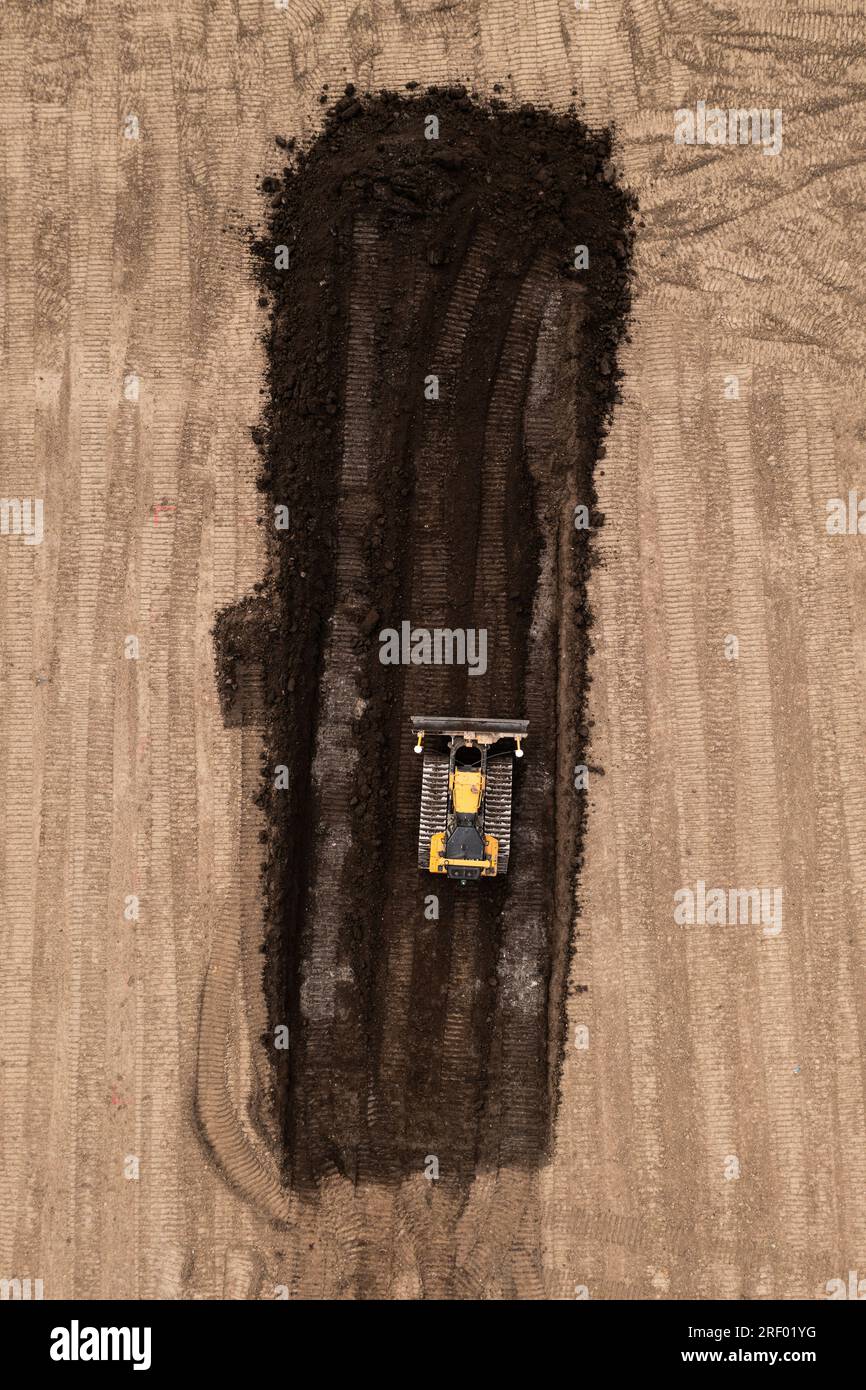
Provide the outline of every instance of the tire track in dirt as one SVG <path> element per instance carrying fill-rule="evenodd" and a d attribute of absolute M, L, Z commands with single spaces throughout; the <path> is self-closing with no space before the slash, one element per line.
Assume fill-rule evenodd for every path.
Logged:
<path fill-rule="evenodd" d="M 550 904 L 555 882 L 545 851 L 549 830 L 555 739 L 550 730 L 552 668 L 555 673 L 555 646 L 550 632 L 540 653 L 529 638 L 525 668 L 516 680 L 513 625 L 505 670 L 495 673 L 510 697 L 509 709 L 519 707 L 530 723 L 530 752 L 517 771 L 513 815 L 517 850 L 511 876 L 506 878 L 502 933 L 497 964 L 496 1054 L 488 1081 L 498 1112 L 494 1125 L 499 1134 L 491 1147 L 498 1167 L 544 1148 L 547 1118 L 546 1051 L 547 968 L 540 957 L 552 948 L 547 933 L 551 924 Z M 491 406 L 487 446 L 494 478 L 501 484 L 502 503 L 487 510 L 485 489 L 481 584 L 475 601 L 486 616 L 492 606 L 499 632 L 507 632 L 506 607 L 515 598 L 514 578 L 491 559 L 503 542 L 508 520 L 506 461 L 515 448 L 525 449 L 525 401 L 543 314 L 551 294 L 555 257 L 546 256 L 532 271 L 522 287 Z M 524 486 L 537 485 L 535 508 L 549 506 L 547 477 L 533 480 L 527 472 Z"/>
<path fill-rule="evenodd" d="M 861 680 L 855 670 L 852 613 L 857 568 L 856 539 L 826 534 L 827 502 L 832 497 L 847 497 L 849 481 L 832 445 L 832 401 L 828 388 L 814 379 L 774 375 L 754 399 L 754 416 L 772 421 L 792 463 L 786 474 L 798 554 L 795 620 L 805 674 L 806 694 L 777 716 L 789 730 L 794 760 L 780 759 L 781 795 L 786 806 L 804 802 L 814 809 L 808 854 L 817 871 L 814 880 L 801 871 L 794 890 L 800 910 L 797 956 L 798 1014 L 812 1023 L 797 1052 L 808 1088 L 805 1105 L 811 1201 L 817 1240 L 832 1230 L 850 1262 L 857 1263 L 866 1247 L 866 1216 L 859 1198 L 866 1159 L 864 1012 L 862 992 L 855 986 L 866 965 L 858 923 L 864 898 L 864 853 L 863 730 Z M 759 504 L 766 533 L 771 535 L 780 510 L 772 469 Z M 811 1058 L 825 1053 L 838 1059 L 834 1075 L 812 1064 Z M 787 831 L 786 860 L 802 862 L 802 850 Z M 786 671 L 782 652 L 774 651 L 776 670 Z M 835 1133 L 838 1141 L 828 1145 L 826 1136 Z"/>
<path fill-rule="evenodd" d="M 515 681 L 508 599 L 516 581 L 506 561 L 514 456 L 522 453 L 522 418 L 527 384 L 544 303 L 550 292 L 554 257 L 530 268 L 520 285 L 505 334 L 487 409 L 476 506 L 478 518 L 477 547 L 472 545 L 474 577 L 467 625 L 487 631 L 489 674 L 462 680 L 464 695 L 460 709 L 481 718 L 496 710 L 522 708 L 521 681 Z M 495 959 L 490 938 L 496 929 L 491 904 L 474 893 L 457 895 L 449 921 L 437 925 L 448 934 L 450 953 L 448 980 L 439 1013 L 426 1027 L 439 1041 L 435 1050 L 430 1088 L 430 1147 L 440 1160 L 440 1180 L 463 1180 L 478 1162 L 484 1109 L 489 1103 L 490 1020 L 482 1010 L 481 990 L 488 990 Z M 428 1222 L 419 1249 L 427 1252 L 422 1265 L 425 1288 L 439 1291 L 448 1287 L 454 1245 L 442 1208 L 453 1200 L 439 1193 L 435 1225 L 449 1253 L 444 1265 L 436 1260 Z M 413 987 L 413 1017 L 420 1007 L 427 981 L 424 956 L 419 950 Z M 436 1138 L 447 1110 L 449 1128 L 460 1137 L 459 1147 L 444 1155 Z M 417 822 L 417 805 L 408 812 Z"/>
<path fill-rule="evenodd" d="M 395 846 L 402 857 L 393 874 L 385 925 L 389 971 L 380 1008 L 385 1021 L 381 1044 L 382 1068 L 373 1086 L 384 1089 L 389 1116 L 403 1115 L 391 1144 L 396 1155 L 404 1144 L 425 1149 L 414 1156 L 414 1167 L 423 1168 L 425 1152 L 435 1151 L 436 1131 L 441 1131 L 441 1097 L 434 1081 L 440 1067 L 452 943 L 448 924 L 456 921 L 456 885 L 435 883 L 441 916 L 429 925 L 407 930 L 407 905 L 415 902 L 435 885 L 418 879 L 414 849 L 418 831 L 418 764 L 408 732 L 412 713 L 458 711 L 461 677 L 444 667 L 426 666 L 403 673 L 401 722 L 392 737 L 401 739 L 395 801 Z M 500 304 L 489 267 L 496 255 L 492 232 L 483 228 L 472 237 L 432 360 L 439 371 L 443 400 L 430 404 L 418 426 L 414 533 L 417 537 L 410 591 L 412 620 L 428 629 L 474 623 L 463 608 L 474 584 L 475 562 L 473 537 L 455 538 L 456 511 L 479 505 L 458 476 L 454 461 L 468 448 L 456 431 L 466 432 L 466 420 L 474 420 L 473 437 L 481 440 L 483 391 L 470 415 L 463 408 L 464 352 L 480 321 L 487 321 L 489 304 L 495 304 L 496 317 L 510 312 L 509 298 Z M 478 899 L 459 906 L 467 942 L 478 933 Z M 439 1155 L 443 1169 L 449 1166 L 445 1155 Z"/>
<path fill-rule="evenodd" d="M 336 584 L 339 596 L 324 656 L 322 683 L 325 691 L 312 774 L 318 821 L 314 844 L 315 863 L 309 909 L 311 915 L 310 938 L 301 984 L 301 1014 L 306 1019 L 304 1068 L 324 1065 L 331 1047 L 331 1027 L 337 1008 L 337 993 L 355 992 L 356 984 L 338 958 L 341 925 L 346 907 L 340 886 L 351 834 L 350 801 L 359 758 L 353 734 L 363 703 L 358 682 L 356 651 L 363 611 L 360 605 L 369 585 L 363 540 L 373 511 L 370 474 L 374 448 L 374 356 L 377 292 L 387 297 L 390 287 L 387 261 L 379 255 L 377 227 L 372 219 L 358 218 L 353 231 L 352 280 L 349 305 L 344 446 L 337 512 L 338 541 Z M 311 1117 L 312 1128 L 324 1122 Z"/>
<path fill-rule="evenodd" d="M 429 1094 L 434 1116 L 438 1105 L 430 1076 L 415 1070 L 409 1082 L 405 1076 L 412 1050 L 405 1038 L 412 1027 L 428 1041 L 413 1053 L 419 1063 L 426 1064 L 443 1032 L 442 1000 L 430 987 L 431 979 L 447 980 L 453 937 L 447 924 L 462 934 L 461 957 L 478 923 L 477 901 L 461 905 L 461 923 L 453 915 L 457 906 L 453 884 L 435 884 L 442 916 L 426 927 L 418 905 L 419 925 L 407 923 L 407 905 L 419 900 L 419 880 L 414 855 L 405 852 L 417 840 L 419 809 L 419 769 L 409 734 L 411 714 L 442 711 L 454 701 L 452 672 L 429 666 L 402 673 L 400 719 L 394 735 L 400 740 L 395 805 L 394 849 L 403 859 L 394 872 L 384 921 L 386 977 L 382 1006 L 383 1029 L 378 1051 L 381 1061 L 373 1084 L 377 1111 L 398 1125 L 390 1143 L 396 1156 L 404 1143 L 407 1097 Z M 469 544 L 458 554 L 449 535 L 449 490 L 457 444 L 463 355 L 475 316 L 491 288 L 490 269 L 495 243 L 491 230 L 483 227 L 473 233 L 444 318 L 440 339 L 431 355 L 442 398 L 427 407 L 415 441 L 414 554 L 409 596 L 413 621 L 430 629 L 454 625 L 458 587 L 466 589 L 474 569 Z M 407 1142 L 432 1145 L 436 1127 L 427 1117 Z M 415 1165 L 421 1169 L 425 1154 L 417 1154 Z M 421 879 L 422 893 L 434 885 Z M 416 971 L 424 977 L 420 989 Z"/>
<path fill-rule="evenodd" d="M 52 1062 L 52 1078 L 45 1084 L 30 1084 L 21 1132 L 7 1112 L 0 1125 L 11 1153 L 4 1168 L 20 1195 L 3 1221 L 14 1252 L 3 1251 L 4 1268 L 31 1269 L 34 1246 L 54 1252 L 39 1265 L 46 1291 L 62 1286 L 61 1267 L 68 1254 L 65 1243 L 52 1239 L 52 1220 L 65 1228 L 64 1196 L 57 1190 L 54 1205 L 46 1201 L 47 1182 L 30 1155 L 36 1150 L 55 1152 L 69 1128 L 54 1125 L 66 1091 L 61 1048 L 63 985 L 62 955 L 52 932 L 64 885 L 57 866 L 62 853 L 49 825 L 58 824 L 62 843 L 68 790 L 63 761 L 71 739 L 68 704 L 59 676 L 69 658 L 69 630 L 74 627 L 74 559 L 59 532 L 49 524 L 39 551 L 30 550 L 30 595 L 26 617 L 16 624 L 14 591 L 20 583 L 23 557 L 5 553 L 0 568 L 0 593 L 6 634 L 30 632 L 30 660 L 21 664 L 20 676 L 33 683 L 26 720 L 18 709 L 13 722 L 20 756 L 26 756 L 28 728 L 33 734 L 32 801 L 28 814 L 15 805 L 27 783 L 19 771 L 2 766 L 11 835 L 26 839 L 33 896 L 32 974 L 28 988 L 40 1007 L 29 1009 L 29 1024 L 15 1030 L 15 1009 L 4 1006 L 1 1013 L 12 1031 L 1 1050 L 15 1076 L 14 1046 L 29 1031 L 28 1073 Z M 42 178 L 35 187 L 23 180 L 31 198 L 32 247 L 17 231 L 3 253 L 5 265 L 16 250 L 28 254 L 27 271 L 14 275 L 18 286 L 3 296 L 3 341 L 15 349 L 15 317 L 33 338 L 18 345 L 31 356 L 32 388 L 18 376 L 12 352 L 4 360 L 2 376 L 9 396 L 1 404 L 6 430 L 17 430 L 17 441 L 2 437 L 2 494 L 42 494 L 45 518 L 64 516 L 69 483 L 46 465 L 64 457 L 66 414 L 65 342 L 70 316 L 70 265 L 54 253 L 70 236 L 72 215 L 67 196 L 66 165 L 71 151 L 62 111 L 57 105 L 34 112 L 34 139 L 45 152 Z M 4 943 L 5 977 L 19 978 L 14 952 L 26 949 L 25 911 L 15 911 L 12 950 Z M 5 199 L 10 229 L 17 226 L 19 198 L 12 192 Z M 9 82 L 3 121 L 20 97 Z M 16 882 L 19 867 L 9 864 L 3 874 L 4 885 Z M 19 697 L 11 690 L 4 697 L 4 709 L 14 712 Z M 32 302 L 21 293 L 37 268 Z M 29 426 L 16 416 L 30 404 L 33 418 Z M 38 851 L 33 852 L 35 820 L 40 822 Z M 7 171 L 16 169 L 11 140 Z M 5 682 L 4 661 L 0 661 L 0 690 Z M 12 42 L 6 51 L 21 58 Z"/>
<path fill-rule="evenodd" d="M 526 713 L 537 718 L 520 778 L 525 784 L 520 824 L 522 874 L 529 873 L 528 892 L 520 893 L 518 876 L 509 881 L 499 972 L 508 956 L 518 961 L 537 946 L 536 912 L 549 924 L 550 964 L 528 1002 L 519 998 L 497 1014 L 494 1049 L 505 1076 L 488 1122 L 486 1162 L 495 1166 L 497 1185 L 492 1189 L 486 1174 L 475 1182 L 470 1211 L 460 1211 L 460 1225 L 484 1231 L 483 1253 L 466 1244 L 459 1225 L 453 1234 L 457 1254 L 453 1293 L 474 1298 L 509 1271 L 502 1297 L 520 1288 L 524 1297 L 541 1297 L 542 1279 L 538 1253 L 540 1212 L 538 1180 L 532 1169 L 509 1173 L 504 1156 L 517 1161 L 528 1152 L 527 1136 L 546 1124 L 546 1105 L 556 1105 L 569 931 L 574 906 L 573 847 L 579 835 L 576 808 L 567 793 L 551 797 L 552 786 L 570 790 L 587 657 L 574 633 L 572 590 L 583 581 L 575 565 L 576 534 L 572 520 L 577 501 L 591 502 L 585 442 L 581 438 L 582 416 L 574 394 L 583 359 L 577 350 L 586 306 L 580 286 L 561 283 L 555 290 L 547 283 L 532 365 L 523 428 L 530 480 L 536 486 L 536 506 L 542 541 L 528 642 Z M 545 876 L 532 858 L 539 839 L 525 807 L 534 800 L 537 813 L 555 821 L 554 864 Z M 526 1025 L 534 1003 L 540 1011 L 542 991 L 548 1032 L 541 1021 L 532 1037 Z M 528 968 L 510 972 L 518 985 L 532 984 L 532 960 Z M 552 702 L 558 703 L 555 739 L 547 725 Z M 513 1091 L 523 1099 L 523 1113 L 515 1117 Z"/>
<path fill-rule="evenodd" d="M 671 736 L 678 750 L 672 779 L 677 849 L 676 882 L 669 885 L 669 951 L 681 957 L 685 995 L 678 1001 L 689 1019 L 688 1039 L 678 1043 L 681 1062 L 700 1121 L 700 1130 L 693 1138 L 693 1162 L 699 1153 L 708 1186 L 719 1190 L 719 1203 L 733 1197 L 736 1186 L 722 1183 L 726 1156 L 737 1152 L 733 1123 L 732 1079 L 717 1012 L 725 995 L 725 969 L 714 934 L 698 927 L 677 930 L 674 919 L 674 891 L 699 879 L 712 883 L 715 842 L 709 786 L 710 771 L 703 669 L 709 664 L 700 648 L 699 597 L 687 578 L 700 542 L 693 486 L 681 463 L 690 450 L 679 410 L 672 399 L 653 411 L 649 423 L 653 465 L 653 484 L 667 641 L 668 697 L 672 709 Z M 667 324 L 661 320 L 648 335 L 646 371 L 650 394 L 663 399 L 673 341 Z M 722 633 L 714 658 L 722 660 Z"/>
<path fill-rule="evenodd" d="M 116 133 L 107 111 L 102 110 L 88 128 L 74 132 L 78 155 L 86 147 L 98 150 L 98 177 L 90 189 L 90 207 L 77 226 L 76 245 L 87 248 L 74 289 L 79 305 L 80 353 L 73 434 L 75 454 L 80 461 L 78 504 L 77 653 L 88 653 L 85 660 L 76 659 L 70 677 L 73 718 L 70 779 L 73 786 L 69 852 L 72 878 L 71 944 L 74 1033 L 70 1061 L 74 1105 L 70 1128 L 74 1136 L 71 1181 L 76 1239 L 72 1286 L 79 1291 L 99 1284 L 108 1219 L 106 1191 L 114 1202 L 124 1194 L 122 1156 L 109 1141 L 110 1099 L 106 1070 L 109 1029 L 115 1022 L 116 982 L 110 975 L 107 934 L 94 926 L 102 921 L 111 883 L 114 776 L 114 688 L 122 649 L 118 637 L 129 542 L 128 516 L 133 487 L 129 469 L 108 470 L 108 444 L 119 403 L 119 384 L 112 361 L 114 224 L 118 182 Z M 108 1156 L 107 1171 L 100 1170 L 99 1155 Z"/>
<path fill-rule="evenodd" d="M 648 773 L 654 717 L 651 613 L 659 602 L 645 602 L 642 592 L 641 511 L 646 502 L 650 472 L 643 439 L 645 424 L 636 389 L 617 414 L 599 487 L 599 507 L 616 525 L 606 524 L 599 537 L 600 560 L 590 588 L 598 616 L 591 702 L 595 725 L 585 761 L 591 768 L 588 785 L 589 827 L 586 868 L 581 883 L 582 914 L 571 979 L 586 985 L 586 995 L 572 996 L 564 1089 L 570 1103 L 560 1134 L 560 1163 L 574 1177 L 563 1196 L 579 1207 L 585 1195 L 636 1204 L 648 1213 L 663 1208 L 666 1151 L 665 1106 L 672 1100 L 665 1087 L 664 973 L 655 939 L 640 925 L 651 920 L 654 875 L 649 860 L 649 825 L 662 823 L 658 794 Z M 564 1251 L 562 1264 L 573 1269 L 575 1283 L 591 1284 L 604 1266 L 597 1250 L 581 1241 L 571 1261 Z M 616 1112 L 630 1140 L 626 1154 L 602 1122 L 597 1133 L 587 1133 L 582 1122 L 583 1113 Z M 626 356 L 627 381 L 640 380 L 641 363 L 633 349 Z M 588 1029 L 583 1047 L 577 1047 L 577 1027 Z M 622 1043 L 623 1055 L 615 1059 L 614 1039 Z M 606 834 L 592 836 L 597 826 L 605 826 Z M 572 1230 L 571 1212 L 563 1224 Z"/>
<path fill-rule="evenodd" d="M 465 673 L 443 673 L 449 709 L 458 698 L 462 709 L 480 716 L 498 709 L 522 708 L 522 680 L 515 682 L 513 654 L 516 633 L 508 612 L 508 594 L 522 596 L 523 581 L 507 562 L 507 529 L 515 487 L 515 461 L 522 457 L 522 412 L 536 335 L 552 272 L 552 257 L 539 268 L 529 267 L 511 306 L 505 299 L 501 333 L 502 348 L 485 406 L 480 468 L 475 497 L 465 489 L 453 503 L 452 516 L 459 507 L 476 516 L 477 531 L 461 537 L 462 552 L 451 555 L 452 588 L 468 553 L 471 557 L 463 589 L 472 596 L 464 620 L 466 626 L 487 631 L 489 673 L 474 678 Z M 486 1067 L 490 1044 L 490 981 L 496 948 L 492 938 L 502 896 L 457 895 L 444 927 L 449 958 L 447 980 L 435 1009 L 429 998 L 429 957 L 416 951 L 410 1019 L 423 1021 L 407 1051 L 418 1059 L 426 1054 L 427 1076 L 411 1073 L 406 1090 L 425 1128 L 418 1127 L 418 1139 L 430 1133 L 430 1149 L 439 1158 L 441 1178 L 464 1180 L 478 1162 L 478 1120 L 492 1081 Z M 406 815 L 412 829 L 418 818 L 416 769 L 414 794 Z M 459 534 L 446 515 L 440 537 Z M 434 1136 L 449 1133 L 447 1146 Z M 485 323 L 490 302 L 484 301 Z M 480 323 L 469 332 L 480 333 Z"/>
<path fill-rule="evenodd" d="M 3 533 L 0 537 L 0 600 L 4 617 L 0 647 L 0 697 L 6 718 L 0 739 L 0 775 L 5 796 L 0 821 L 0 946 L 4 963 L 0 988 L 0 1042 L 3 1060 L 3 1085 L 0 1091 L 0 1130 L 4 1137 L 2 1192 L 0 1254 L 5 1273 L 20 1250 L 16 1237 L 25 1214 L 32 1216 L 34 1197 L 28 1179 L 29 1074 L 38 1055 L 36 1032 L 39 1010 L 33 1008 L 41 925 L 36 915 L 38 898 L 33 876 L 33 852 L 39 838 L 31 791 L 40 773 L 35 681 L 38 654 L 33 621 L 42 580 L 41 548 L 14 534 L 15 514 L 6 501 L 45 496 L 36 399 L 36 361 L 27 353 L 41 337 L 37 304 L 41 287 L 35 272 L 42 238 L 37 216 L 28 216 L 26 149 L 11 135 L 29 117 L 22 71 L 27 56 L 23 35 L 10 25 L 4 30 L 3 94 L 0 112 L 6 136 L 6 190 L 2 239 L 4 291 L 0 298 L 2 345 L 0 352 L 0 495 L 4 501 Z M 42 304 L 51 327 L 50 304 Z"/>
<path fill-rule="evenodd" d="M 419 1175 L 428 1151 L 437 1149 L 437 1110 L 446 1102 L 454 1122 L 471 1133 L 483 1058 L 471 1051 L 476 1008 L 474 977 L 479 921 L 478 899 L 454 894 L 453 886 L 419 878 L 407 870 L 407 888 L 414 900 L 436 887 L 445 917 L 424 925 L 420 905 L 414 909 L 419 918 L 395 945 L 401 956 L 406 995 L 403 1029 L 412 1018 L 420 1019 L 431 1063 L 404 1084 L 422 1096 L 418 1108 L 427 1118 L 418 1129 L 418 1178 L 402 1187 L 400 1226 L 412 1231 L 417 1292 L 447 1289 L 450 1260 L 446 1249 L 452 1222 L 441 1220 L 441 1199 Z M 412 579 L 412 615 L 433 628 L 454 622 L 454 567 L 466 564 L 466 556 L 455 557 L 446 544 L 448 479 L 444 467 L 453 452 L 461 361 L 474 319 L 491 289 L 491 263 L 495 260 L 496 239 L 492 229 L 484 225 L 470 232 L 430 364 L 440 383 L 441 399 L 427 411 L 415 447 L 415 513 L 419 520 Z M 415 847 L 419 812 L 418 767 L 408 736 L 410 714 L 440 707 L 447 690 L 447 672 L 415 671 L 415 692 L 409 697 L 403 682 L 398 721 L 392 732 L 400 746 L 397 803 L 403 819 L 398 842 Z M 395 1239 L 393 1199 L 370 1199 L 377 1211 L 358 1272 L 359 1288 L 370 1294 L 381 1287 L 381 1272 L 391 1264 L 387 1252 Z M 387 1113 L 378 1096 L 378 1077 L 371 1091 L 368 1119 L 374 1132 Z M 445 980 L 444 996 L 431 1000 L 430 977 L 438 975 Z M 387 990 L 389 1014 L 395 1004 L 393 978 Z M 466 1083 L 467 1050 L 471 1055 L 469 1088 Z M 390 1141 L 393 1153 L 402 1142 L 395 1135 Z M 400 1170 L 391 1160 L 395 1179 Z"/>
<path fill-rule="evenodd" d="M 726 414 L 724 449 L 731 486 L 731 522 L 742 555 L 749 560 L 736 565 L 733 578 L 732 628 L 740 642 L 737 697 L 742 714 L 738 730 L 742 796 L 750 811 L 749 843 L 737 845 L 737 883 L 780 885 L 785 889 L 781 852 L 780 829 L 776 808 L 780 803 L 777 786 L 765 597 L 759 558 L 762 552 L 748 421 L 742 410 Z M 805 1254 L 814 1238 L 810 1209 L 801 1093 L 794 1070 L 797 1052 L 791 955 L 797 939 L 797 904 L 788 890 L 786 921 L 779 936 L 767 936 L 754 947 L 757 994 L 766 1085 L 767 1118 L 773 1166 L 784 1178 L 774 1184 L 774 1236 Z M 792 1277 L 801 1278 L 800 1268 L 791 1271 Z"/>

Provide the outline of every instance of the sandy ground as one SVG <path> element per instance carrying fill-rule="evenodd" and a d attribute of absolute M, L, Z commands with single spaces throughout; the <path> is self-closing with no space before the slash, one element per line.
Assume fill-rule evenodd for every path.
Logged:
<path fill-rule="evenodd" d="M 865 488 L 863 374 L 866 352 L 855 221 L 863 205 L 862 17 L 857 3 L 730 4 L 721 15 L 693 2 L 456 4 L 158 3 L 137 9 L 59 1 L 5 6 L 0 61 L 3 260 L 0 493 L 45 499 L 44 543 L 0 535 L 0 773 L 3 795 L 0 974 L 0 1277 L 42 1278 L 49 1297 L 417 1297 L 821 1297 L 828 1280 L 866 1269 L 863 898 L 866 887 L 864 538 L 826 534 L 826 500 Z M 590 823 L 555 1157 L 539 1175 L 510 1169 L 481 1177 L 459 1211 L 419 1174 L 394 1193 L 328 1178 L 315 1200 L 282 1193 L 255 1118 L 262 1073 L 257 910 L 257 733 L 223 728 L 214 688 L 210 631 L 215 611 L 247 592 L 263 565 L 250 426 L 260 410 L 261 320 L 239 230 L 257 217 L 256 176 L 279 166 L 272 137 L 313 131 L 321 85 L 366 87 L 461 78 L 521 99 L 567 104 L 574 87 L 593 123 L 617 121 L 621 173 L 641 201 L 636 320 L 599 493 L 607 518 L 592 592 L 597 619 Z M 783 109 L 784 151 L 674 146 L 674 109 L 698 102 Z M 697 884 L 783 889 L 783 927 L 676 925 L 673 894 Z M 222 1143 L 221 1171 L 203 1147 L 193 1111 L 196 1079 Z"/>

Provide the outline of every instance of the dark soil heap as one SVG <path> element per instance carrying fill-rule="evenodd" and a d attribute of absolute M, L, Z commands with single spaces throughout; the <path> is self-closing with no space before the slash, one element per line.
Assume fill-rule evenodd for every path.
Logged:
<path fill-rule="evenodd" d="M 555 785 L 554 798 L 573 798 L 568 846 L 556 845 L 553 811 L 539 825 L 538 869 L 541 946 L 531 968 L 542 977 L 544 1008 L 524 1017 L 504 986 L 510 920 L 521 911 L 520 799 L 515 814 L 515 852 L 507 879 L 457 892 L 414 869 L 417 801 L 406 712 L 458 713 L 475 699 L 474 713 L 534 719 L 527 759 L 554 784 L 563 739 L 576 758 L 585 736 L 588 532 L 576 531 L 557 593 L 575 647 L 567 728 L 557 701 L 558 636 L 534 675 L 528 637 L 543 541 L 575 493 L 595 515 L 592 471 L 617 389 L 616 352 L 628 314 L 632 203 L 615 182 L 609 133 L 591 134 L 575 115 L 477 102 L 461 88 L 359 96 L 352 87 L 329 109 L 321 136 L 304 152 L 278 138 L 290 157 L 281 177 L 266 177 L 267 227 L 252 245 L 264 306 L 268 308 L 268 402 L 256 436 L 263 462 L 259 487 L 290 514 L 289 530 L 273 530 L 271 568 L 258 594 L 220 615 L 216 631 L 219 684 L 228 718 L 238 718 L 235 694 L 246 662 L 260 661 L 264 670 L 267 759 L 262 796 L 268 819 L 266 980 L 272 1024 L 289 1023 L 291 1049 L 273 1053 L 274 1093 L 289 1178 L 312 1183 L 332 1168 L 388 1181 L 438 1155 L 443 1178 L 466 1183 L 482 1164 L 542 1162 L 548 1149 L 560 1057 L 569 925 L 554 902 L 556 876 L 571 890 L 579 864 L 583 811 L 572 788 Z M 329 731 L 321 726 L 326 647 L 337 611 L 354 626 L 349 658 L 363 706 L 352 726 L 357 765 L 345 790 L 345 827 L 325 824 L 313 758 Z M 539 466 L 527 461 L 524 410 L 543 306 L 559 283 L 579 306 L 575 339 L 560 338 L 563 375 L 562 429 Z M 430 673 L 382 666 L 378 632 L 405 619 L 490 630 L 491 672 L 476 680 L 457 668 Z M 348 847 L 342 873 L 334 1014 L 314 1017 L 304 1005 L 302 983 L 316 948 L 315 876 L 329 837 L 346 832 Z M 340 507 L 351 381 L 376 418 L 367 491 L 354 516 Z M 432 530 L 447 559 L 446 590 L 437 609 L 421 581 Z M 353 526 L 365 569 L 347 593 L 339 591 L 337 558 Z M 351 316 L 368 334 L 372 359 L 355 382 L 349 343 Z M 358 226 L 369 226 L 376 273 L 358 279 Z M 422 386 L 450 351 L 458 364 L 432 402 Z M 440 898 L 440 920 L 427 923 L 421 908 L 434 887 Z M 483 524 L 501 504 L 507 521 L 491 542 Z M 505 593 L 493 586 L 492 543 L 503 560 Z M 273 788 L 277 763 L 290 768 L 289 790 Z M 435 477 L 417 475 L 421 457 L 431 459 Z M 454 936 L 468 912 L 470 941 Z M 534 806 L 529 776 L 523 812 Z M 458 1015 L 464 1040 L 452 1042 Z"/>

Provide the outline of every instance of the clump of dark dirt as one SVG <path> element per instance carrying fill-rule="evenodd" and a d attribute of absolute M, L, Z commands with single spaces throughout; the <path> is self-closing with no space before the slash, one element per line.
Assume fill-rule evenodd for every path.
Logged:
<path fill-rule="evenodd" d="M 289 1179 L 304 1185 L 335 1169 L 390 1181 L 420 1164 L 429 1145 L 460 1182 L 483 1164 L 542 1161 L 547 1151 L 562 1040 L 561 990 L 523 1038 L 515 1040 L 520 1012 L 501 959 L 510 952 L 509 915 L 520 911 L 520 825 L 509 879 L 478 886 L 477 920 L 466 960 L 454 940 L 455 888 L 436 882 L 441 919 L 417 928 L 432 881 L 414 870 L 417 805 L 407 758 L 408 712 L 457 714 L 474 698 L 477 713 L 517 717 L 533 709 L 538 765 L 553 775 L 558 739 L 584 740 L 590 617 L 585 604 L 591 532 L 578 532 L 556 590 L 577 644 L 573 698 L 566 728 L 556 728 L 557 655 L 552 642 L 547 672 L 531 668 L 530 631 L 543 525 L 575 485 L 598 525 L 592 471 L 619 387 L 617 352 L 629 311 L 632 202 L 616 182 L 610 132 L 591 133 L 575 114 L 480 102 L 458 87 L 369 95 L 348 88 L 328 110 L 322 132 L 305 151 L 278 137 L 291 162 L 261 180 L 268 214 L 251 247 L 263 301 L 269 305 L 267 403 L 256 436 L 263 462 L 259 486 L 291 519 L 287 530 L 271 532 L 271 562 L 261 593 L 220 615 L 216 628 L 218 683 L 230 720 L 245 663 L 260 661 L 264 676 L 267 764 L 261 796 L 269 826 L 264 875 L 267 917 L 265 979 L 272 1025 L 289 1023 L 291 1048 L 274 1054 L 275 1095 Z M 560 347 L 571 363 L 568 414 L 578 432 L 551 450 L 542 482 L 527 461 L 525 405 L 542 316 L 558 286 L 579 306 L 579 333 Z M 402 619 L 489 631 L 495 661 L 481 680 L 456 667 L 435 672 L 382 666 L 379 634 Z M 340 824 L 325 824 L 325 792 L 314 774 L 315 752 L 330 736 L 321 714 L 337 670 L 352 673 L 358 698 L 350 728 L 357 760 L 339 797 Z M 304 1004 L 304 984 L 323 945 L 313 902 L 329 839 L 347 839 L 340 880 L 340 923 L 324 1007 Z M 538 830 L 548 874 L 573 880 L 582 847 L 557 848 L 550 816 Z M 568 956 L 567 928 L 548 926 L 534 969 L 550 980 Z M 346 464 L 364 439 L 365 487 L 358 489 Z M 484 527 L 500 492 L 505 520 L 492 539 Z M 433 598 L 436 546 L 446 558 L 444 589 Z M 340 554 L 355 556 L 350 582 L 340 579 Z M 439 370 L 441 399 L 425 394 L 425 383 Z M 465 1020 L 462 1042 L 453 1044 L 453 1012 Z M 275 787 L 276 765 L 289 768 L 289 788 Z M 552 902 L 537 894 L 533 904 L 554 921 Z M 502 554 L 504 596 L 494 586 L 498 552 Z"/>

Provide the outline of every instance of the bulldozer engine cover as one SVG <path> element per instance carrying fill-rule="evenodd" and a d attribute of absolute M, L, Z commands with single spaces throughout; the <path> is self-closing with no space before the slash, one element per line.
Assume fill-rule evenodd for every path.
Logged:
<path fill-rule="evenodd" d="M 495 838 L 489 835 L 479 836 L 473 841 L 462 837 L 463 827 L 458 827 L 447 837 L 444 831 L 433 835 L 430 843 L 429 862 L 425 866 L 431 873 L 444 874 L 463 881 L 483 877 L 494 877 L 497 873 L 499 846 Z"/>

